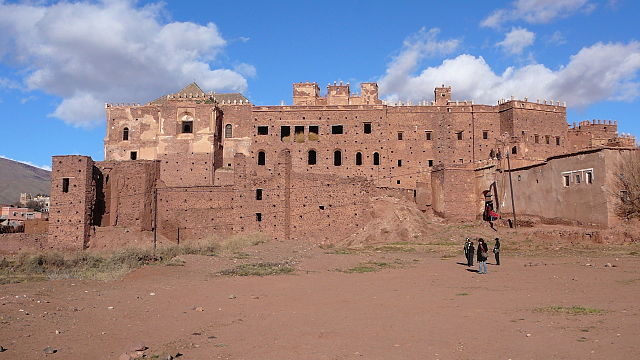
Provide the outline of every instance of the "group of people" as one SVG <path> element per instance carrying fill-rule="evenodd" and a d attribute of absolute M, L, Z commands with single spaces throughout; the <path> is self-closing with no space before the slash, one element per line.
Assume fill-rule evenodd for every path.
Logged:
<path fill-rule="evenodd" d="M 482 238 L 478 238 L 477 253 L 473 241 L 467 237 L 464 247 L 464 252 L 467 262 L 467 266 L 469 267 L 473 266 L 473 260 L 474 254 L 477 254 L 478 270 L 478 274 L 487 274 L 488 247 L 487 243 Z M 495 238 L 495 243 L 493 249 L 495 260 L 495 265 L 500 265 L 500 242 L 499 238 Z"/>

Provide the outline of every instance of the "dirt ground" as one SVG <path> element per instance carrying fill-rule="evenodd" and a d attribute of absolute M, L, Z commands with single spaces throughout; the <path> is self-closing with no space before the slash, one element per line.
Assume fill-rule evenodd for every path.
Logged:
<path fill-rule="evenodd" d="M 151 265 L 135 271 L 117 281 L 53 280 L 0 286 L 0 346 L 6 348 L 0 359 L 116 359 L 143 344 L 147 358 L 166 358 L 166 354 L 182 354 L 178 359 L 569 359 L 597 359 L 640 358 L 640 301 L 640 264 L 637 244 L 612 245 L 593 243 L 577 246 L 561 236 L 545 240 L 545 246 L 510 242 L 515 234 L 505 234 L 500 267 L 489 261 L 489 274 L 482 275 L 462 264 L 462 239 L 429 244 L 397 243 L 357 250 L 325 249 L 310 244 L 269 242 L 232 254 L 211 257 L 194 255 L 182 256 L 183 266 Z M 235 277 L 217 275 L 218 271 L 243 263 L 254 263 L 262 261 L 288 261 L 296 270 L 290 275 Z M 365 263 L 380 271 L 363 273 L 347 271 Z M 50 346 L 58 352 L 46 355 L 42 350 Z"/>

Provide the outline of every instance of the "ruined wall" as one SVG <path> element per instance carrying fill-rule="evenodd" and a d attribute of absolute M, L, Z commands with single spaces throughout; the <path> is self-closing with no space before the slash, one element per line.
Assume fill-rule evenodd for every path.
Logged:
<path fill-rule="evenodd" d="M 68 156 L 54 156 L 52 160 L 51 187 L 51 200 L 49 218 L 49 234 L 48 239 L 50 247 L 59 249 L 82 250 L 88 246 L 91 220 L 95 195 L 94 168 L 92 159 L 86 156 L 70 155 Z"/>
<path fill-rule="evenodd" d="M 453 167 L 438 166 L 432 174 L 432 186 L 433 208 L 434 213 L 442 217 L 450 219 L 461 219 L 474 220 L 479 215 L 477 209 L 477 202 L 478 194 L 475 193 L 475 175 L 473 169 L 467 166 L 461 165 Z"/>

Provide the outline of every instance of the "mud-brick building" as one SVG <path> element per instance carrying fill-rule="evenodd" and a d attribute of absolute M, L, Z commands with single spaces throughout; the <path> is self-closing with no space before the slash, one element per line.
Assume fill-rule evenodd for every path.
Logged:
<path fill-rule="evenodd" d="M 453 100 L 452 88 L 444 86 L 435 88 L 432 99 L 414 104 L 390 104 L 379 100 L 377 83 L 362 83 L 359 94 L 352 94 L 349 84 L 331 84 L 323 97 L 317 83 L 293 83 L 293 105 L 256 106 L 241 94 L 221 94 L 202 91 L 194 82 L 176 93 L 164 96 L 145 104 L 106 104 L 107 131 L 104 143 L 106 161 L 96 162 L 85 156 L 61 156 L 53 158 L 50 234 L 51 246 L 81 249 L 91 245 L 92 232 L 97 227 L 125 227 L 137 231 L 148 231 L 157 226 L 159 234 L 169 240 L 194 238 L 207 233 L 230 233 L 246 231 L 262 231 L 280 239 L 334 240 L 364 226 L 369 199 L 385 194 L 413 201 L 424 211 L 434 210 L 444 217 L 474 218 L 482 211 L 483 197 L 477 169 L 503 169 L 499 165 L 508 154 L 514 169 L 538 164 L 551 158 L 601 145 L 627 144 L 636 140 L 618 136 L 615 123 L 607 123 L 607 131 L 586 130 L 586 123 L 571 129 L 566 122 L 566 106 L 558 101 L 501 100 L 495 105 L 474 104 L 472 100 Z"/>

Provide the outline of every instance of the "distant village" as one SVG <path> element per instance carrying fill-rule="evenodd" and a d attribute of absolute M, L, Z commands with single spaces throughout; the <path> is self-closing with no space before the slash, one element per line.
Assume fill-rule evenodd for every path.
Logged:
<path fill-rule="evenodd" d="M 19 200 L 12 204 L 0 204 L 0 233 L 25 233 L 29 234 L 46 233 L 48 228 L 48 224 L 50 200 L 49 194 L 37 194 L 33 195 L 29 193 L 20 193 Z"/>

